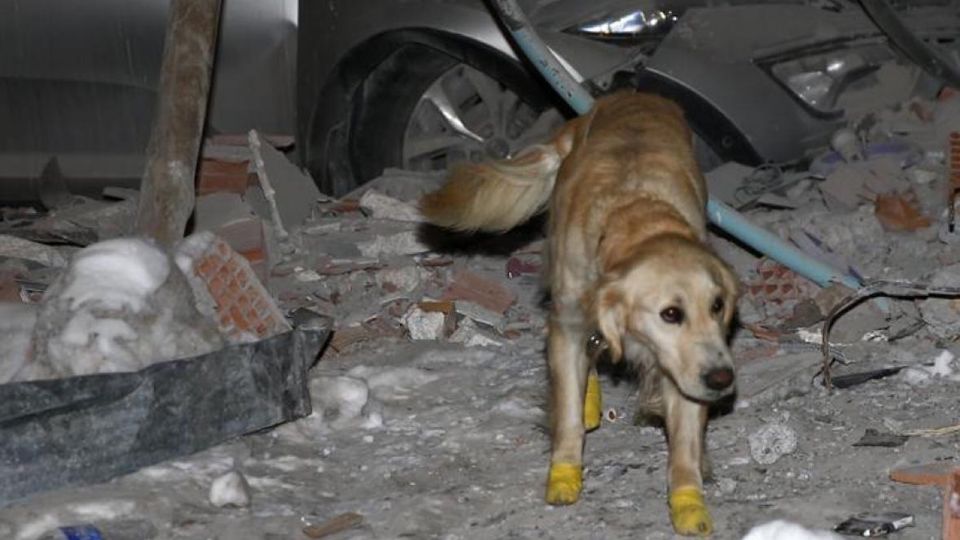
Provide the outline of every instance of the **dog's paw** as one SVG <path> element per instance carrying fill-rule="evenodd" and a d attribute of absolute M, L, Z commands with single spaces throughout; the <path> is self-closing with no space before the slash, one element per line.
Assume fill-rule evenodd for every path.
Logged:
<path fill-rule="evenodd" d="M 583 411 L 583 421 L 585 430 L 590 431 L 599 427 L 601 423 L 602 409 L 601 388 L 599 379 L 597 375 L 592 374 L 588 376 Z"/>
<path fill-rule="evenodd" d="M 580 492 L 582 488 L 582 468 L 580 464 L 566 463 L 552 463 L 550 467 L 546 496 L 546 502 L 553 505 L 560 505 L 573 504 L 578 500 Z"/>
<path fill-rule="evenodd" d="M 697 487 L 687 486 L 676 489 L 670 493 L 669 499 L 671 520 L 675 531 L 679 534 L 689 536 L 707 536 L 713 532 L 713 522 L 701 492 Z"/>

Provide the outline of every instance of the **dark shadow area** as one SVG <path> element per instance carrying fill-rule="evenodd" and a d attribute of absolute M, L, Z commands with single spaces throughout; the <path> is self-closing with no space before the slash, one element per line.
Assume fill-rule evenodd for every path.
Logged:
<path fill-rule="evenodd" d="M 418 230 L 418 238 L 436 252 L 459 256 L 483 255 L 496 256 L 507 256 L 521 248 L 535 241 L 543 238 L 546 230 L 546 215 L 540 215 L 533 218 L 526 223 L 503 233 L 488 233 L 484 232 L 468 233 L 452 231 L 428 224 L 422 224 Z"/>

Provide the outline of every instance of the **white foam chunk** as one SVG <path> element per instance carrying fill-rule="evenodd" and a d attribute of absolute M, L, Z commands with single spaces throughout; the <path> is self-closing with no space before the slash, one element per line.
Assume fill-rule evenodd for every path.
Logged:
<path fill-rule="evenodd" d="M 126 307 L 135 312 L 141 311 L 147 297 L 159 288 L 169 275 L 170 269 L 166 254 L 145 240 L 124 238 L 99 242 L 77 252 L 70 267 L 66 285 L 62 297 L 71 301 L 71 308 L 75 309 L 88 303 L 93 302 L 108 309 L 122 309 Z"/>

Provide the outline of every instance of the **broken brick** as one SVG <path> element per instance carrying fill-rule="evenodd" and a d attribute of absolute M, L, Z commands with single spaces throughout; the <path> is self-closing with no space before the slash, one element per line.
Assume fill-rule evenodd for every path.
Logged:
<path fill-rule="evenodd" d="M 202 159 L 199 167 L 197 183 L 197 195 L 201 196 L 213 193 L 231 193 L 239 195 L 243 195 L 251 183 L 252 177 L 248 171 L 249 161 L 228 161 L 216 159 Z"/>
<path fill-rule="evenodd" d="M 468 270 L 460 269 L 453 275 L 452 282 L 444 292 L 441 300 L 465 300 L 473 302 L 498 313 L 503 313 L 516 301 L 516 294 L 494 280 L 489 279 Z"/>
<path fill-rule="evenodd" d="M 17 282 L 13 273 L 7 272 L 0 272 L 0 302 L 21 302 L 21 287 Z"/>
<path fill-rule="evenodd" d="M 532 262 L 525 261 L 517 257 L 511 257 L 506 264 L 506 276 L 510 279 L 526 274 L 538 274 L 540 271 L 540 265 Z"/>
<path fill-rule="evenodd" d="M 290 330 L 290 326 L 246 259 L 234 250 L 222 239 L 208 232 L 189 237 L 181 247 L 178 256 L 188 257 L 193 272 L 205 285 L 216 306 L 221 332 L 230 337 L 238 338 L 244 334 L 251 334 L 261 339 Z"/>
<path fill-rule="evenodd" d="M 445 314 L 453 313 L 455 306 L 453 302 L 449 301 L 422 301 L 418 303 L 420 309 L 426 312 L 441 312 Z"/>
<path fill-rule="evenodd" d="M 875 214 L 878 220 L 887 231 L 912 231 L 929 227 L 931 222 L 918 208 L 915 196 L 910 196 L 912 192 L 906 195 L 892 194 L 878 194 L 875 200 Z"/>

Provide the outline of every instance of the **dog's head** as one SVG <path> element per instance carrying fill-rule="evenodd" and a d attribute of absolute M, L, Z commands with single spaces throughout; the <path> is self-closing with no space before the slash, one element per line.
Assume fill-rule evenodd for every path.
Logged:
<path fill-rule="evenodd" d="M 733 392 L 734 375 L 732 357 L 727 344 L 727 337 L 738 294 L 738 284 L 731 270 L 715 255 L 696 242 L 679 237 L 669 237 L 650 242 L 633 257 L 625 261 L 603 278 L 593 300 L 593 308 L 599 330 L 606 340 L 612 357 L 616 361 L 622 356 L 624 339 L 634 339 L 651 348 L 656 355 L 660 367 L 688 398 L 705 401 L 715 401 Z"/>

